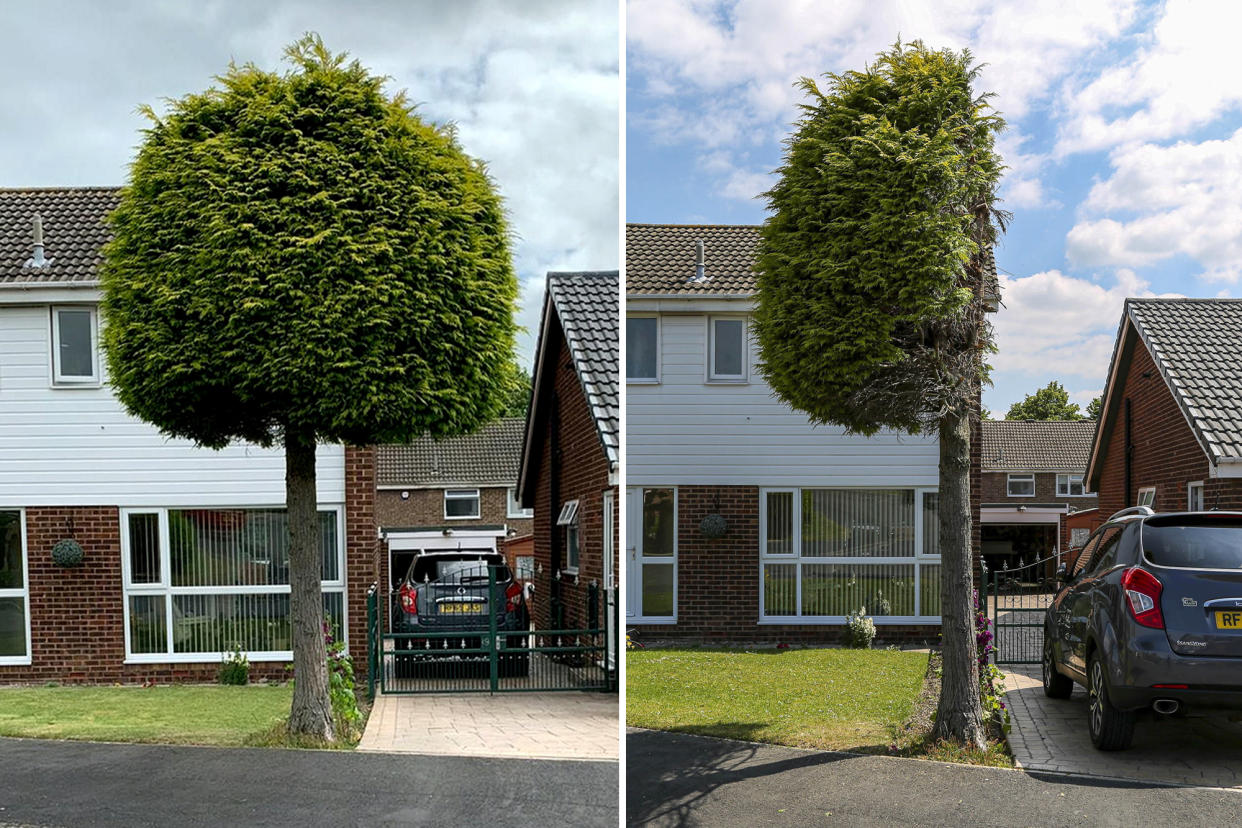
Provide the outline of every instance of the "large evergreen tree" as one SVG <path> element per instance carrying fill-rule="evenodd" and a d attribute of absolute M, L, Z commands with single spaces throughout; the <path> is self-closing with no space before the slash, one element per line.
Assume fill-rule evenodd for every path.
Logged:
<path fill-rule="evenodd" d="M 930 49 L 918 42 L 883 51 L 867 69 L 826 76 L 825 86 L 806 78 L 800 84 L 808 99 L 785 151 L 779 182 L 766 194 L 772 214 L 763 227 L 758 262 L 758 303 L 755 320 L 763 373 L 777 394 L 817 422 L 836 423 L 866 435 L 885 428 L 938 436 L 940 451 L 939 539 L 942 558 L 943 681 L 934 735 L 984 745 L 973 619 L 969 482 L 971 429 L 977 425 L 981 385 L 987 377 L 982 355 L 993 346 L 985 311 L 988 252 L 1006 216 L 994 206 L 1002 165 L 992 143 L 1003 122 L 972 86 L 978 71 L 969 53 Z"/>
<path fill-rule="evenodd" d="M 112 383 L 128 410 L 170 434 L 216 449 L 236 440 L 283 447 L 286 455 L 292 631 L 296 681 L 289 730 L 331 739 L 334 734 L 326 670 L 316 513 L 315 450 L 318 442 L 373 443 L 461 433 L 500 413 L 513 383 L 514 306 L 517 290 L 502 207 L 482 164 L 463 153 L 451 129 L 422 122 L 402 94 L 388 95 L 380 78 L 309 35 L 286 50 L 293 69 L 283 74 L 232 65 L 216 87 L 173 101 L 163 118 L 153 113 L 117 211 L 102 273 L 106 326 L 103 337 Z"/>
<path fill-rule="evenodd" d="M 1022 401 L 1011 405 L 1006 415 L 1006 420 L 1079 420 L 1087 418 L 1080 410 L 1078 404 L 1069 402 L 1069 394 L 1059 382 L 1051 381 L 1048 385 L 1038 390 L 1033 394 L 1026 395 Z"/>

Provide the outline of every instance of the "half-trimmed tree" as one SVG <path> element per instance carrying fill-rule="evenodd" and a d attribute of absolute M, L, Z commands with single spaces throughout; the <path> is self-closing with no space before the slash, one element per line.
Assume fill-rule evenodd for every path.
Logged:
<path fill-rule="evenodd" d="M 1081 412 L 1078 405 L 1069 401 L 1069 394 L 1059 382 L 1051 381 L 1048 385 L 1031 394 L 1026 395 L 1022 401 L 1012 404 L 1007 413 L 1005 419 L 1010 420 L 1037 420 L 1041 421 L 1058 420 L 1068 420 L 1072 421 L 1091 418 Z"/>
<path fill-rule="evenodd" d="M 464 154 L 451 129 L 423 122 L 402 94 L 388 95 L 382 78 L 330 51 L 310 34 L 286 50 L 292 69 L 280 74 L 232 65 L 213 88 L 172 101 L 162 118 L 148 109 L 150 120 L 112 225 L 116 238 L 108 245 L 102 276 L 106 325 L 103 337 L 113 387 L 128 410 L 170 434 L 216 449 L 237 440 L 284 447 L 290 552 L 291 620 L 296 681 L 288 729 L 331 740 L 334 734 L 326 668 L 316 515 L 316 444 L 326 442 L 365 444 L 465 432 L 501 412 L 511 386 L 516 286 L 502 206 L 481 163 Z"/>
<path fill-rule="evenodd" d="M 895 45 L 864 70 L 826 76 L 825 86 L 805 77 L 800 84 L 807 98 L 793 134 L 787 141 L 779 182 L 766 194 L 771 212 L 761 231 L 755 328 L 761 351 L 761 371 L 778 395 L 817 422 L 838 424 L 867 436 L 883 429 L 938 436 L 940 453 L 939 540 L 942 556 L 943 681 L 934 734 L 981 746 L 984 742 L 972 607 L 971 515 L 969 487 L 971 431 L 978 419 L 981 384 L 987 379 L 983 356 L 993 345 L 986 313 L 989 251 L 1006 216 L 996 208 L 996 190 L 1003 167 L 992 142 L 1004 123 L 972 88 L 978 71 L 969 53 L 930 49 L 919 42 Z"/>

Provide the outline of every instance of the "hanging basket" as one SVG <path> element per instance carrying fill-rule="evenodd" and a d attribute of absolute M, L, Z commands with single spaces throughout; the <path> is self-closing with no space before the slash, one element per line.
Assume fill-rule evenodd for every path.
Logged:
<path fill-rule="evenodd" d="M 52 548 L 52 558 L 55 565 L 67 568 L 75 567 L 81 564 L 84 558 L 84 552 L 81 546 L 76 540 L 69 538 L 57 542 Z"/>
<path fill-rule="evenodd" d="M 727 532 L 727 521 L 719 514 L 710 514 L 704 518 L 700 524 L 700 532 L 703 537 L 710 539 L 722 537 Z"/>

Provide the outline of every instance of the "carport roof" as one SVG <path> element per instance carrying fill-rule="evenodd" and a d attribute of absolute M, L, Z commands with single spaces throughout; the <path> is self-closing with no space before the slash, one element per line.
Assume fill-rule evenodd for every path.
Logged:
<path fill-rule="evenodd" d="M 425 437 L 408 444 L 380 445 L 377 450 L 376 471 L 377 485 L 421 487 L 451 485 L 487 486 L 492 485 L 515 486 L 517 479 L 525 421 L 521 418 L 504 418 L 487 424 L 474 433 L 440 440 Z"/>
<path fill-rule="evenodd" d="M 1094 420 L 1070 421 L 996 421 L 986 420 L 981 423 L 981 466 L 983 471 L 1059 472 L 1081 473 L 1085 469 L 1096 424 Z"/>

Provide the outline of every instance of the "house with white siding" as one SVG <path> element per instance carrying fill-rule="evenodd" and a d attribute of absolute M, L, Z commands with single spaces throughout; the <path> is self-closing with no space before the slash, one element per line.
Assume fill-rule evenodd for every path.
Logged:
<path fill-rule="evenodd" d="M 217 452 L 166 436 L 126 412 L 109 389 L 107 369 L 101 353 L 98 269 L 109 234 L 105 219 L 120 199 L 117 188 L 0 189 L 0 682 L 41 679 L 108 681 L 211 677 L 225 650 L 240 644 L 259 673 L 281 675 L 291 655 L 283 451 L 238 443 Z M 322 533 L 324 606 L 338 636 L 362 638 L 363 595 L 374 576 L 374 452 L 324 444 L 317 453 L 317 484 Z M 50 550 L 62 540 L 73 540 L 84 552 L 78 566 L 57 566 Z M 347 505 L 347 488 L 363 495 Z"/>
<path fill-rule="evenodd" d="M 626 236 L 626 289 L 627 623 L 638 637 L 771 641 L 835 641 L 847 614 L 865 607 L 886 639 L 934 639 L 939 625 L 940 561 L 937 537 L 938 447 L 936 439 L 889 432 L 869 437 L 847 434 L 842 427 L 816 425 L 776 397 L 757 369 L 759 354 L 749 330 L 755 290 L 754 259 L 760 228 L 751 226 L 631 224 Z"/>

